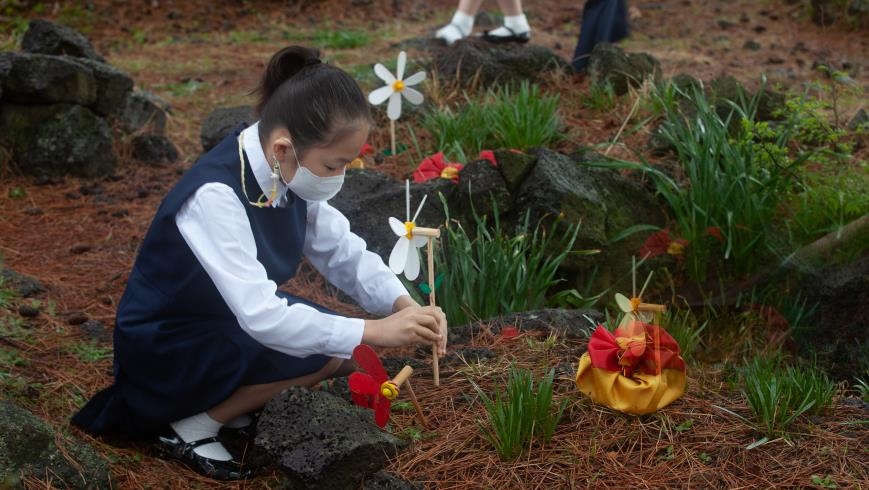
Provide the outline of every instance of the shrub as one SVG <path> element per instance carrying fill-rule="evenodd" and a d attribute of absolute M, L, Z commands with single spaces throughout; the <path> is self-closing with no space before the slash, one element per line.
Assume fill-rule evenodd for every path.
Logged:
<path fill-rule="evenodd" d="M 506 86 L 495 90 L 488 90 L 480 102 L 472 102 L 466 94 L 460 107 L 445 106 L 433 109 L 423 118 L 422 125 L 433 137 L 439 151 L 443 151 L 452 160 L 464 155 L 477 156 L 482 149 L 510 148 L 521 149 L 538 146 L 545 146 L 561 138 L 561 119 L 558 113 L 559 95 L 542 95 L 538 86 L 525 82 L 515 87 Z"/>
<path fill-rule="evenodd" d="M 497 392 L 494 399 L 490 398 L 476 383 L 472 384 L 485 405 L 490 426 L 480 425 L 483 435 L 494 447 L 500 458 L 504 460 L 516 459 L 534 438 L 542 443 L 549 442 L 567 404 L 567 399 L 553 407 L 553 390 L 554 370 L 550 369 L 546 376 L 539 382 L 536 391 L 531 371 L 511 367 L 506 393 Z"/>
<path fill-rule="evenodd" d="M 743 392 L 755 418 L 755 426 L 765 437 L 776 437 L 785 434 L 790 425 L 803 413 L 818 413 L 831 404 L 835 387 L 825 373 L 814 367 L 795 367 L 783 368 L 779 357 L 758 357 L 745 365 L 742 370 L 744 385 Z"/>
<path fill-rule="evenodd" d="M 446 225 L 441 236 L 441 245 L 435 259 L 436 269 L 444 274 L 443 284 L 438 293 L 438 304 L 443 308 L 450 324 L 457 325 L 508 313 L 543 308 L 547 303 L 547 291 L 559 282 L 556 271 L 573 247 L 578 231 L 578 225 L 569 225 L 562 234 L 549 232 L 540 221 L 532 229 L 528 212 L 512 236 L 503 228 L 498 215 L 497 205 L 493 202 L 493 224 L 489 224 L 487 217 L 480 216 L 472 206 L 474 229 L 470 234 L 458 221 L 451 220 L 445 199 L 440 195 L 447 216 Z"/>

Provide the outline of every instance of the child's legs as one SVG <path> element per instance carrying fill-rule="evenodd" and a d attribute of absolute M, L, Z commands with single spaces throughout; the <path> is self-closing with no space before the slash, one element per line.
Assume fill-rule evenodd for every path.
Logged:
<path fill-rule="evenodd" d="M 241 415 L 261 408 L 272 398 L 284 390 L 292 386 L 313 386 L 328 378 L 347 375 L 354 370 L 353 361 L 337 358 L 332 358 L 318 371 L 292 379 L 283 380 L 262 384 L 243 386 L 238 389 L 225 400 L 207 411 L 208 415 L 218 422 L 225 423 Z"/>
<path fill-rule="evenodd" d="M 521 0 L 498 0 L 499 7 L 501 11 L 504 16 L 515 16 L 523 14 Z"/>
<path fill-rule="evenodd" d="M 460 0 L 457 10 L 463 13 L 471 16 L 475 16 L 483 0 Z"/>

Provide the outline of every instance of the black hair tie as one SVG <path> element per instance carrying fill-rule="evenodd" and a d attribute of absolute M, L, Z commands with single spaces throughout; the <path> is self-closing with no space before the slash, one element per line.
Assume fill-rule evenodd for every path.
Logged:
<path fill-rule="evenodd" d="M 306 60 L 305 61 L 305 66 L 309 66 L 314 65 L 321 63 L 321 60 L 318 58 L 310 58 Z"/>

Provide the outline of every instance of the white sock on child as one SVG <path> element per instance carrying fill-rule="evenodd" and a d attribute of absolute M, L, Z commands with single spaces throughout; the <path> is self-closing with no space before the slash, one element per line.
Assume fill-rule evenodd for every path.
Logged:
<path fill-rule="evenodd" d="M 211 437 L 217 436 L 222 424 L 209 416 L 205 411 L 193 416 L 170 423 L 172 428 L 185 443 L 191 442 Z M 232 460 L 232 456 L 220 442 L 214 442 L 194 448 L 194 452 L 199 455 L 211 459 L 221 461 L 227 461 Z"/>
<path fill-rule="evenodd" d="M 442 39 L 446 44 L 451 45 L 460 39 L 468 36 L 473 29 L 475 17 L 459 11 L 456 11 L 450 23 L 438 30 L 434 36 L 438 39 Z"/>
<path fill-rule="evenodd" d="M 513 16 L 504 16 L 504 26 L 500 27 L 489 32 L 488 35 L 498 37 L 508 37 L 512 35 L 525 33 L 530 31 L 530 26 L 525 15 L 523 14 Z M 514 32 L 510 32 L 511 29 Z"/>

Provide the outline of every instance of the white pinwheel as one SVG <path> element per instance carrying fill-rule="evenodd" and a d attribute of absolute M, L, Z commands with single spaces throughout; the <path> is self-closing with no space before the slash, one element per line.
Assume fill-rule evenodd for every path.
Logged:
<path fill-rule="evenodd" d="M 426 236 L 414 235 L 415 222 L 425 202 L 427 194 L 422 200 L 412 220 L 410 216 L 410 206 L 409 181 L 406 181 L 406 219 L 404 223 L 393 217 L 389 217 L 389 224 L 391 229 L 399 238 L 392 250 L 389 259 L 389 268 L 396 274 L 404 273 L 406 278 L 411 281 L 415 280 L 418 276 L 420 271 L 419 255 L 416 249 L 426 245 L 428 240 Z"/>
<path fill-rule="evenodd" d="M 375 74 L 387 84 L 374 90 L 369 94 L 368 99 L 371 104 L 378 105 L 389 99 L 387 110 L 388 118 L 392 121 L 399 119 L 401 112 L 401 104 L 402 96 L 410 103 L 418 105 L 424 101 L 423 94 L 410 86 L 418 84 L 425 79 L 425 72 L 421 71 L 403 80 L 406 63 L 406 53 L 402 50 L 398 56 L 395 77 L 382 63 L 377 63 L 374 68 Z"/>

